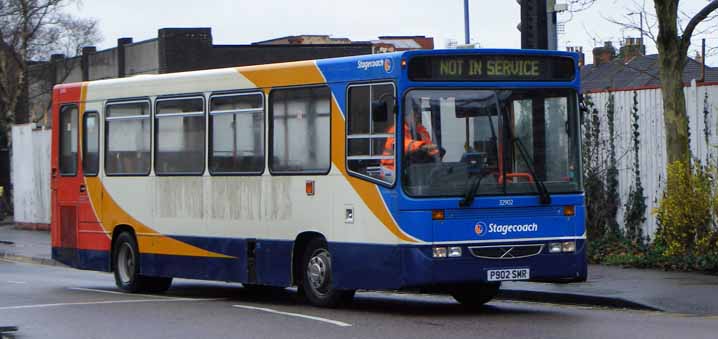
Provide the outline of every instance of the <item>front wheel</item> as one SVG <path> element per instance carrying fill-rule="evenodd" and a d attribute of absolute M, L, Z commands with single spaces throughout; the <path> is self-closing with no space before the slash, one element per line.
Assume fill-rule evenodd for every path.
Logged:
<path fill-rule="evenodd" d="M 172 278 L 160 277 L 150 277 L 140 275 L 139 270 L 140 257 L 138 247 L 134 236 L 127 232 L 123 232 L 116 238 L 113 254 L 113 262 L 115 282 L 117 287 L 130 293 L 145 292 L 158 293 L 166 291 L 171 285 Z"/>
<path fill-rule="evenodd" d="M 454 299 L 464 306 L 469 307 L 479 307 L 485 304 L 494 298 L 498 294 L 500 287 L 500 283 L 493 283 L 489 284 L 483 283 L 485 284 L 476 284 L 456 286 L 451 289 L 450 293 Z"/>
<path fill-rule="evenodd" d="M 333 287 L 332 280 L 332 267 L 331 256 L 325 241 L 321 239 L 312 239 L 304 252 L 303 269 L 302 289 L 309 302 L 317 306 L 328 307 L 335 307 L 341 304 L 349 302 L 353 298 L 355 290 L 339 290 Z"/>

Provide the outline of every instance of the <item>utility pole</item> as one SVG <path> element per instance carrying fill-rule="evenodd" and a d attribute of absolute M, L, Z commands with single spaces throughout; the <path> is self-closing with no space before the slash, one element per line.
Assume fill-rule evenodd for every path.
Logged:
<path fill-rule="evenodd" d="M 464 14 L 465 34 L 465 45 L 469 45 L 470 43 L 470 38 L 469 17 L 469 0 L 464 0 Z"/>
<path fill-rule="evenodd" d="M 547 15 L 546 0 L 517 0 L 521 7 L 521 20 L 519 28 L 521 32 L 521 49 L 548 49 Z"/>
<path fill-rule="evenodd" d="M 521 22 L 519 26 L 521 33 L 522 49 L 542 49 L 557 50 L 558 46 L 557 13 L 568 9 L 567 4 L 557 4 L 555 0 L 517 0 L 521 7 Z"/>
<path fill-rule="evenodd" d="M 640 44 L 644 49 L 644 27 L 643 29 L 644 23 L 643 12 L 631 12 L 626 15 L 632 16 L 633 15 L 639 15 L 640 21 Z M 641 52 L 644 54 L 645 54 L 645 50 Z"/>

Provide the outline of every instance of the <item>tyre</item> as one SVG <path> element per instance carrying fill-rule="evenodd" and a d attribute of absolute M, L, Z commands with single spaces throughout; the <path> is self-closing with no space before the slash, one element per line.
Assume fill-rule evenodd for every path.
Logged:
<path fill-rule="evenodd" d="M 476 284 L 456 286 L 450 289 L 450 293 L 454 299 L 464 306 L 472 308 L 480 307 L 490 301 L 498 294 L 500 287 L 500 283 L 484 283 L 482 284 Z"/>
<path fill-rule="evenodd" d="M 136 241 L 133 235 L 127 232 L 122 232 L 115 241 L 113 256 L 113 263 L 115 282 L 117 287 L 128 292 L 134 293 L 141 292 L 160 293 L 165 291 L 171 286 L 172 278 L 160 277 L 149 277 L 140 275 L 140 255 Z"/>
<path fill-rule="evenodd" d="M 306 297 L 311 304 L 322 307 L 335 307 L 350 302 L 354 295 L 355 290 L 339 290 L 333 287 L 332 278 L 332 267 L 331 256 L 325 240 L 317 238 L 310 241 L 304 251 L 302 268 L 303 272 L 301 285 Z"/>

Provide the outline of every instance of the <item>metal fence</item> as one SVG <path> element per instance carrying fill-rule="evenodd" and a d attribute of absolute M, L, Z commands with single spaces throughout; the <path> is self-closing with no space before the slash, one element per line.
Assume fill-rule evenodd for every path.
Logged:
<path fill-rule="evenodd" d="M 619 190 L 621 202 L 617 218 L 621 226 L 623 223 L 624 205 L 628 198 L 629 191 L 634 181 L 631 129 L 631 110 L 633 106 L 634 92 L 637 93 L 640 139 L 640 150 L 639 159 L 642 183 L 647 204 L 646 221 L 643 226 L 643 233 L 652 237 L 655 233 L 657 224 L 654 209 L 658 207 L 658 202 L 661 196 L 666 176 L 666 148 L 661 89 L 643 89 L 595 93 L 589 94 L 600 114 L 602 129 L 602 136 L 606 141 L 608 132 L 606 113 L 609 96 L 614 94 L 615 114 L 615 142 L 619 175 Z M 691 149 L 693 156 L 705 163 L 709 158 L 714 165 L 718 156 L 718 85 L 708 86 L 698 86 L 694 83 L 685 89 L 687 114 L 689 119 Z M 708 119 L 704 119 L 704 109 L 708 110 Z M 706 143 L 705 130 L 710 134 Z M 705 102 L 707 94 L 707 106 Z"/>

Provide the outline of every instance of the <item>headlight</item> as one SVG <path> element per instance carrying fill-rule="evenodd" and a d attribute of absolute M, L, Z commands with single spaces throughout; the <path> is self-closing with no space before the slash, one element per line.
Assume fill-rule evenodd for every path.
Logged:
<path fill-rule="evenodd" d="M 434 247 L 433 250 L 433 257 L 436 258 L 446 258 L 447 256 L 447 248 L 445 247 Z"/>
<path fill-rule="evenodd" d="M 565 252 L 575 252 L 576 250 L 576 242 L 574 241 L 569 241 L 567 242 L 563 242 L 562 245 L 562 251 Z"/>
<path fill-rule="evenodd" d="M 556 242 L 552 243 L 549 243 L 549 253 L 561 253 L 562 249 L 562 243 Z"/>
<path fill-rule="evenodd" d="M 462 255 L 462 248 L 460 247 L 449 247 L 448 253 L 448 257 L 461 257 Z"/>

